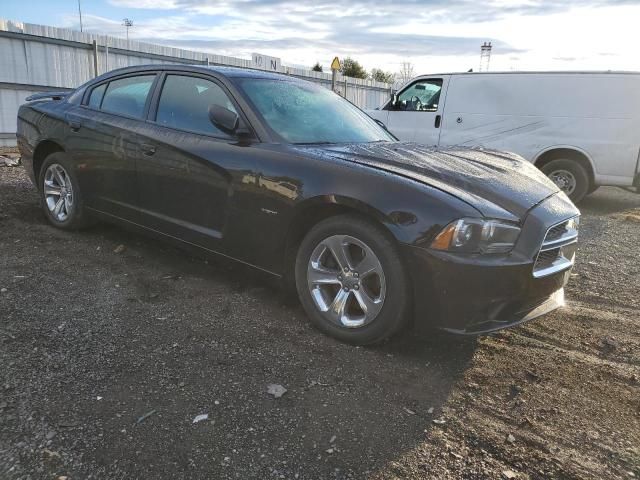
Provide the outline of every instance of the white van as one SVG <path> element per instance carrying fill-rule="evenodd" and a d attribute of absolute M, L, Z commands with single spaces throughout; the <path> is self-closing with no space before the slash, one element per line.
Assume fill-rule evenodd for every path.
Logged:
<path fill-rule="evenodd" d="M 381 122 L 401 140 L 436 146 L 478 146 L 517 153 L 540 168 L 576 202 L 601 185 L 633 187 L 640 192 L 640 73 L 626 72 L 492 72 L 488 73 L 457 73 L 420 76 L 407 83 L 381 108 L 366 112 Z"/>

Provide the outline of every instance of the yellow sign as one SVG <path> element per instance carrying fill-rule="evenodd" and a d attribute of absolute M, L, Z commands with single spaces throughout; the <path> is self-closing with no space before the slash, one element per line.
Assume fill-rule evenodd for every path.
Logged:
<path fill-rule="evenodd" d="M 334 70 L 339 70 L 341 67 L 340 62 L 337 56 L 335 56 L 331 64 L 331 69 Z"/>

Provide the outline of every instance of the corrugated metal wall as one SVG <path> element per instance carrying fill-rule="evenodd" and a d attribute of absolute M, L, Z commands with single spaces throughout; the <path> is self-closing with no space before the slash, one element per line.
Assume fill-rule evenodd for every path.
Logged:
<path fill-rule="evenodd" d="M 0 87 L 0 146 L 14 146 L 16 143 L 15 137 L 16 125 L 16 115 L 18 108 L 24 101 L 27 96 L 35 92 L 24 90 L 4 89 Z"/>
<path fill-rule="evenodd" d="M 249 60 L 132 41 L 125 39 L 85 33 L 66 29 L 8 21 L 0 18 L 0 146 L 15 145 L 16 118 L 18 107 L 29 94 L 42 91 L 75 88 L 97 75 L 113 69 L 134 65 L 167 63 L 176 64 L 216 64 L 252 68 Z M 389 96 L 390 85 L 378 82 L 349 78 L 338 75 L 337 90 L 349 100 L 362 108 L 374 108 L 382 104 Z M 281 72 L 322 84 L 327 88 L 331 88 L 331 74 L 283 66 Z M 97 56 L 94 50 L 94 40 L 97 47 Z M 94 63 L 97 58 L 97 73 Z"/>

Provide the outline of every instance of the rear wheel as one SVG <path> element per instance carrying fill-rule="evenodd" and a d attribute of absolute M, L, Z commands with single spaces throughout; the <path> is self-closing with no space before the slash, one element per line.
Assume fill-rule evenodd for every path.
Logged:
<path fill-rule="evenodd" d="M 575 161 L 567 159 L 556 159 L 546 164 L 541 168 L 542 172 L 546 174 L 574 203 L 579 203 L 589 191 L 591 187 L 588 174 L 584 167 Z"/>
<path fill-rule="evenodd" d="M 39 187 L 42 205 L 46 218 L 56 227 L 64 229 L 78 229 L 88 226 L 89 222 L 84 207 L 80 187 L 71 163 L 66 155 L 60 151 L 48 156 L 43 162 L 39 176 Z"/>
<path fill-rule="evenodd" d="M 297 254 L 295 272 L 296 287 L 303 307 L 314 325 L 322 331 L 340 340 L 355 344 L 371 344 L 383 341 L 398 331 L 406 322 L 410 306 L 411 290 L 402 260 L 393 239 L 379 227 L 355 215 L 342 215 L 321 221 L 304 238 Z"/>

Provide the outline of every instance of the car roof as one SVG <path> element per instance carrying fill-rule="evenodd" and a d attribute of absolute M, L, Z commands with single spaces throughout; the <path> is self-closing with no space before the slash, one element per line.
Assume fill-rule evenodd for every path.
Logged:
<path fill-rule="evenodd" d="M 169 71 L 186 71 L 206 73 L 215 73 L 225 77 L 234 78 L 258 78 L 282 80 L 300 80 L 295 77 L 290 76 L 283 73 L 279 73 L 253 69 L 237 67 L 213 65 L 173 64 L 148 64 L 146 65 L 140 65 L 121 68 L 110 71 L 100 76 L 99 79 L 105 79 L 113 76 L 131 73 L 160 70 Z"/>

